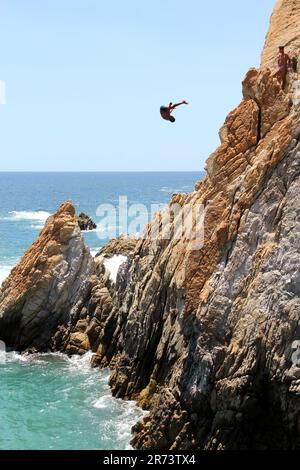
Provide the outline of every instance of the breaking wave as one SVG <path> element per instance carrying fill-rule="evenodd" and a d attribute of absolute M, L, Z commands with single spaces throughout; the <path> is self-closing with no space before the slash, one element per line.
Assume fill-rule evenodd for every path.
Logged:
<path fill-rule="evenodd" d="M 15 221 L 24 220 L 28 220 L 32 221 L 43 222 L 45 223 L 48 218 L 51 214 L 49 212 L 43 211 L 13 211 L 9 212 L 9 217 L 3 218 L 6 220 L 17 220 Z"/>

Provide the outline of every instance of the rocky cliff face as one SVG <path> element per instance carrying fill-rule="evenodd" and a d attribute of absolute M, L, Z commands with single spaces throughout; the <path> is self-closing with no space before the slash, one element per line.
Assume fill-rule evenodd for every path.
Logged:
<path fill-rule="evenodd" d="M 292 101 L 291 88 L 283 93 L 268 68 L 248 71 L 243 84 L 243 101 L 227 118 L 220 132 L 221 145 L 207 160 L 207 176 L 190 196 L 176 195 L 172 201 L 193 207 L 199 204 L 205 205 L 205 230 L 204 247 L 194 250 L 186 238 L 150 241 L 151 226 L 158 224 L 156 219 L 148 228 L 148 236 L 138 244 L 133 260 L 123 266 L 117 287 L 117 302 L 104 326 L 97 351 L 100 363 L 110 364 L 113 370 L 110 381 L 113 392 L 120 397 L 133 397 L 150 410 L 150 415 L 135 427 L 134 445 L 139 448 L 207 449 L 258 448 L 299 448 L 300 384 L 300 370 L 291 362 L 292 342 L 300 337 L 299 312 L 300 295 L 299 274 L 300 246 L 298 236 L 300 205 L 300 146 L 299 107 Z M 290 9 L 292 1 L 279 2 L 272 20 L 271 33 L 289 10 L 292 24 L 298 26 L 300 18 L 299 8 Z M 273 48 L 269 33 L 264 56 Z"/>
<path fill-rule="evenodd" d="M 300 448 L 300 368 L 291 361 L 293 341 L 300 340 L 299 310 L 300 306 L 300 119 L 299 105 L 292 100 L 291 83 L 284 93 L 266 66 L 259 70 L 250 69 L 243 82 L 243 101 L 228 116 L 220 132 L 221 145 L 207 160 L 207 177 L 197 184 L 194 193 L 187 195 L 175 194 L 171 202 L 182 207 L 162 229 L 163 214 L 157 214 L 120 269 L 115 287 L 109 282 L 101 257 L 92 262 L 75 225 L 71 205 L 63 206 L 49 223 L 2 288 L 0 296 L 0 338 L 19 347 L 51 348 L 82 353 L 90 347 L 94 353 L 93 364 L 111 366 L 110 384 L 115 396 L 135 399 L 151 413 L 135 426 L 134 446 L 138 448 L 170 449 L 227 449 Z M 273 44 L 281 34 L 281 25 L 287 11 L 295 32 L 291 33 L 292 43 L 297 44 L 300 12 L 296 1 L 280 0 L 275 10 L 263 58 L 265 66 L 278 50 Z M 185 231 L 179 238 L 175 232 L 176 221 L 202 204 L 205 209 L 203 246 L 196 246 Z M 152 239 L 157 227 L 171 234 Z"/>
<path fill-rule="evenodd" d="M 300 146 L 299 109 L 290 105 L 289 95 L 283 94 L 268 70 L 251 70 L 243 81 L 244 100 L 228 117 L 221 131 L 222 144 L 207 162 L 208 175 L 193 194 L 181 197 L 183 206 L 201 204 L 205 205 L 205 236 L 203 249 L 191 250 L 187 241 L 172 239 L 153 242 L 147 237 L 137 245 L 134 259 L 122 268 L 118 283 L 117 302 L 102 330 L 98 350 L 99 362 L 111 365 L 113 370 L 110 382 L 114 393 L 120 397 L 134 397 L 151 410 L 150 415 L 135 427 L 134 445 L 139 448 L 205 449 L 246 448 L 299 448 L 300 370 L 291 366 L 292 342 L 300 337 L 299 318 L 299 262 L 300 248 L 298 233 L 300 206 Z"/>
<path fill-rule="evenodd" d="M 300 5 L 298 0 L 278 0 L 272 14 L 270 27 L 266 39 L 265 47 L 264 47 L 261 59 L 261 65 L 272 68 L 276 67 L 276 58 L 278 47 L 281 45 L 286 46 L 288 52 L 292 55 L 299 57 L 300 43 L 300 25 L 299 21 L 300 13 Z"/>

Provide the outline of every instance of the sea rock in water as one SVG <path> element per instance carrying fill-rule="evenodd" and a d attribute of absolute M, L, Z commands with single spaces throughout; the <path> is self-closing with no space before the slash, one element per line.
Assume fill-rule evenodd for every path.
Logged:
<path fill-rule="evenodd" d="M 97 226 L 95 223 L 89 216 L 82 212 L 82 214 L 81 212 L 77 218 L 79 227 L 83 231 L 88 231 L 93 230 L 97 228 Z"/>
<path fill-rule="evenodd" d="M 56 351 L 64 351 L 70 354 L 83 354 L 91 349 L 97 351 L 101 329 L 112 308 L 112 296 L 114 292 L 114 286 L 105 267 L 104 258 L 98 257 L 96 261 L 91 255 L 89 249 L 85 244 L 78 223 L 73 204 L 65 201 L 54 215 L 50 217 L 35 243 L 30 247 L 21 260 L 1 286 L 0 295 L 0 339 L 5 341 L 7 347 L 22 351 L 46 351 L 50 349 Z"/>
<path fill-rule="evenodd" d="M 22 350 L 29 347 L 39 350 L 49 349 L 51 336 L 56 332 L 59 325 L 68 324 L 76 314 L 78 306 L 86 296 L 90 294 L 91 288 L 90 276 L 94 273 L 93 260 L 88 249 L 85 245 L 76 219 L 74 206 L 69 202 L 65 202 L 59 209 L 56 214 L 50 217 L 35 243 L 27 251 L 20 262 L 12 271 L 10 275 L 2 285 L 0 292 L 0 338 L 6 342 L 7 346 Z"/>

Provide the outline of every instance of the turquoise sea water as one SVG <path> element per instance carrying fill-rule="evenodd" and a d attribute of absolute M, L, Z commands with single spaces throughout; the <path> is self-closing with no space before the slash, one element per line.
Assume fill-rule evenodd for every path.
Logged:
<path fill-rule="evenodd" d="M 54 354 L 23 356 L 10 352 L 0 356 L 0 449 L 127 449 L 131 438 L 131 426 L 142 416 L 142 412 L 133 403 L 114 399 L 111 395 L 107 383 L 109 371 L 101 371 L 90 368 L 90 356 L 68 358 L 60 354 Z M 77 211 L 85 211 L 98 223 L 98 218 L 96 214 L 97 207 L 103 203 L 117 205 L 119 196 L 127 196 L 129 204 L 144 204 L 149 210 L 151 204 L 163 204 L 168 202 L 173 192 L 188 192 L 193 190 L 195 181 L 199 180 L 204 175 L 200 173 L 0 173 L 0 283 L 6 277 L 28 247 L 38 235 L 47 218 L 64 200 L 73 200 Z M 98 231 L 85 234 L 86 242 L 95 253 L 104 243 Z"/>
<path fill-rule="evenodd" d="M 112 398 L 108 384 L 108 371 L 100 371 L 90 368 L 90 356 L 68 358 L 67 356 L 58 354 L 48 354 L 28 356 L 19 356 L 14 353 L 6 353 L 5 363 L 0 359 L 0 449 L 33 450 L 39 449 L 46 450 L 56 449 L 61 450 L 124 449 L 129 448 L 129 442 L 131 438 L 131 427 L 142 415 L 141 410 L 137 408 L 133 402 L 127 402 Z"/>

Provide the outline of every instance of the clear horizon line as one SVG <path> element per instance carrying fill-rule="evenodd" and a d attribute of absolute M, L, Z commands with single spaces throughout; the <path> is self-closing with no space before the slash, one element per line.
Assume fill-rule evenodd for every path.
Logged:
<path fill-rule="evenodd" d="M 0 174 L 3 173 L 197 173 L 201 173 L 205 172 L 204 168 L 199 170 L 171 170 L 173 171 L 165 170 L 0 170 Z"/>

